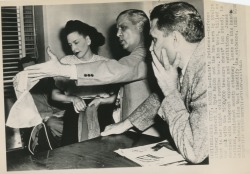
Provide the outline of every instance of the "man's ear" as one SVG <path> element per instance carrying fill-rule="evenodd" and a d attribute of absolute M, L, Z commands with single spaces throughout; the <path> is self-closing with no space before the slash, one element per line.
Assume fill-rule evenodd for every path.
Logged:
<path fill-rule="evenodd" d="M 143 32 L 143 22 L 141 21 L 136 24 L 136 25 L 139 31 L 142 32 Z"/>
<path fill-rule="evenodd" d="M 174 31 L 172 32 L 173 42 L 174 48 L 177 48 L 178 49 L 179 45 L 180 47 L 181 41 L 183 38 L 183 37 L 180 32 L 176 31 Z"/>
<path fill-rule="evenodd" d="M 86 39 L 88 45 L 91 45 L 91 40 L 89 36 L 86 36 L 85 40 Z"/>

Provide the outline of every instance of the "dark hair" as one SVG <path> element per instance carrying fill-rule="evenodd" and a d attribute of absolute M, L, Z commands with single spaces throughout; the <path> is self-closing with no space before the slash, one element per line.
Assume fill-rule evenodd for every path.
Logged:
<path fill-rule="evenodd" d="M 37 63 L 37 59 L 29 57 L 30 56 L 25 56 L 27 57 L 24 57 L 20 59 L 19 59 L 18 63 L 18 67 L 19 71 L 25 70 L 23 69 L 25 68 L 24 65 L 25 63 L 29 63 L 33 62 L 35 65 Z"/>
<path fill-rule="evenodd" d="M 141 26 L 143 30 L 144 41 L 146 46 L 149 46 L 151 42 L 151 38 L 149 34 L 150 28 L 150 23 L 149 19 L 145 13 L 144 12 L 144 11 L 136 9 L 129 9 L 120 13 L 117 18 L 116 21 L 118 20 L 120 16 L 126 15 L 128 19 L 129 20 L 135 25 L 140 22 L 142 22 L 142 26 Z"/>
<path fill-rule="evenodd" d="M 191 5 L 185 2 L 174 2 L 172 3 L 168 3 L 159 5 L 155 7 L 152 11 L 150 15 L 150 20 L 157 19 L 158 19 L 157 24 L 158 29 L 166 32 L 166 34 L 167 34 L 174 31 L 179 31 L 187 41 L 191 43 L 195 43 L 201 41 L 204 37 L 204 28 L 202 20 L 200 15 L 196 9 Z"/>
<path fill-rule="evenodd" d="M 88 36 L 90 37 L 91 41 L 90 48 L 92 52 L 97 53 L 98 49 L 98 47 L 103 46 L 105 42 L 105 38 L 101 33 L 96 30 L 96 28 L 89 25 L 78 20 L 71 20 L 66 23 L 64 30 L 65 37 L 67 37 L 67 35 L 73 32 L 77 32 L 85 37 Z"/>

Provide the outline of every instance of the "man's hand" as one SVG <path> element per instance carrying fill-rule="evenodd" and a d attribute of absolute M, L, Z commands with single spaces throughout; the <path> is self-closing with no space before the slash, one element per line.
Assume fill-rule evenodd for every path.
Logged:
<path fill-rule="evenodd" d="M 25 72 L 26 70 L 28 73 L 28 77 L 33 81 L 39 80 L 43 78 L 50 77 L 62 76 L 66 77 L 70 77 L 70 74 L 68 73 L 70 70 L 70 65 L 65 65 L 61 64 L 57 58 L 51 51 L 49 47 L 48 46 L 47 51 L 48 56 L 49 54 L 50 60 L 44 63 L 38 64 L 25 68 Z"/>
<path fill-rule="evenodd" d="M 133 127 L 133 126 L 128 119 L 124 120 L 124 121 L 117 123 L 106 126 L 104 131 L 101 134 L 101 136 L 107 136 L 113 134 L 120 134 L 127 131 L 128 130 Z"/>
<path fill-rule="evenodd" d="M 177 85 L 178 75 L 177 68 L 180 62 L 180 57 L 178 53 L 177 54 L 174 62 L 173 65 L 170 64 L 168 59 L 167 54 L 165 49 L 162 49 L 161 53 L 161 59 L 163 63 L 163 66 L 160 62 L 153 51 L 151 51 L 151 53 L 153 60 L 152 64 L 155 76 L 156 76 L 157 80 L 158 83 L 162 91 L 165 96 L 169 95 L 170 93 L 176 89 L 177 89 Z"/>

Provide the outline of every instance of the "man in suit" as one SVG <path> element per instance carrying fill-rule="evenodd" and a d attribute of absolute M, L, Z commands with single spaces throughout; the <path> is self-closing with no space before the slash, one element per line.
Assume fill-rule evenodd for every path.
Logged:
<path fill-rule="evenodd" d="M 45 77 L 64 76 L 76 81 L 77 86 L 99 85 L 119 83 L 123 86 L 121 90 L 121 122 L 105 127 L 105 131 L 118 130 L 115 128 L 126 127 L 131 127 L 131 118 L 126 119 L 144 100 L 148 98 L 151 93 L 151 89 L 148 83 L 147 76 L 147 62 L 149 50 L 148 49 L 150 42 L 149 32 L 150 26 L 149 20 L 144 11 L 133 9 L 123 11 L 119 14 L 116 21 L 117 23 L 117 35 L 122 46 L 126 50 L 131 53 L 129 55 L 122 58 L 118 61 L 114 60 L 104 61 L 100 61 L 89 63 L 74 65 L 66 65 L 60 64 L 55 56 L 48 49 L 48 53 L 51 58 L 50 61 L 27 68 L 29 75 L 34 80 L 40 79 Z"/>
<path fill-rule="evenodd" d="M 199 163 L 208 157 L 208 141 L 207 118 L 207 98 L 205 49 L 204 36 L 204 29 L 202 20 L 196 9 L 190 4 L 182 2 L 176 2 L 156 6 L 150 14 L 151 28 L 150 32 L 152 36 L 153 41 L 150 48 L 153 59 L 152 66 L 159 85 L 164 95 L 164 99 L 160 105 L 158 97 L 153 94 L 140 106 L 134 111 L 131 117 L 135 119 L 131 124 L 141 130 L 149 126 L 155 114 L 152 113 L 151 108 L 160 108 L 158 114 L 168 123 L 170 133 L 178 150 L 186 160 L 192 163 Z M 115 134 L 118 132 L 123 132 L 129 129 L 130 127 L 121 128 L 116 132 L 104 132 L 103 135 Z M 136 117 L 140 117 L 140 122 L 136 122 Z"/>

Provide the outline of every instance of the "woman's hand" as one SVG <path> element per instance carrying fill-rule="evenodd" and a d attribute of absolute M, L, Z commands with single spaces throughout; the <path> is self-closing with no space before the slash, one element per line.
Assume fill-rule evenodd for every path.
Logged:
<path fill-rule="evenodd" d="M 93 104 L 97 109 L 100 105 L 101 104 L 108 104 L 113 103 L 113 102 L 115 95 L 112 95 L 111 97 L 111 95 L 107 93 L 105 93 L 97 95 L 95 99 L 90 102 L 88 106 L 92 106 Z"/>
<path fill-rule="evenodd" d="M 72 96 L 71 98 L 71 102 L 72 102 L 74 107 L 77 113 L 78 112 L 85 111 L 86 107 L 87 107 L 85 101 L 81 98 L 77 96 Z"/>
<path fill-rule="evenodd" d="M 101 103 L 102 105 L 102 100 L 104 99 L 101 98 L 96 98 L 90 102 L 88 106 L 92 106 L 93 104 L 97 109 Z"/>
<path fill-rule="evenodd" d="M 106 98 L 110 97 L 110 94 L 106 93 L 100 93 L 102 94 L 98 94 L 97 97 L 98 98 Z"/>

